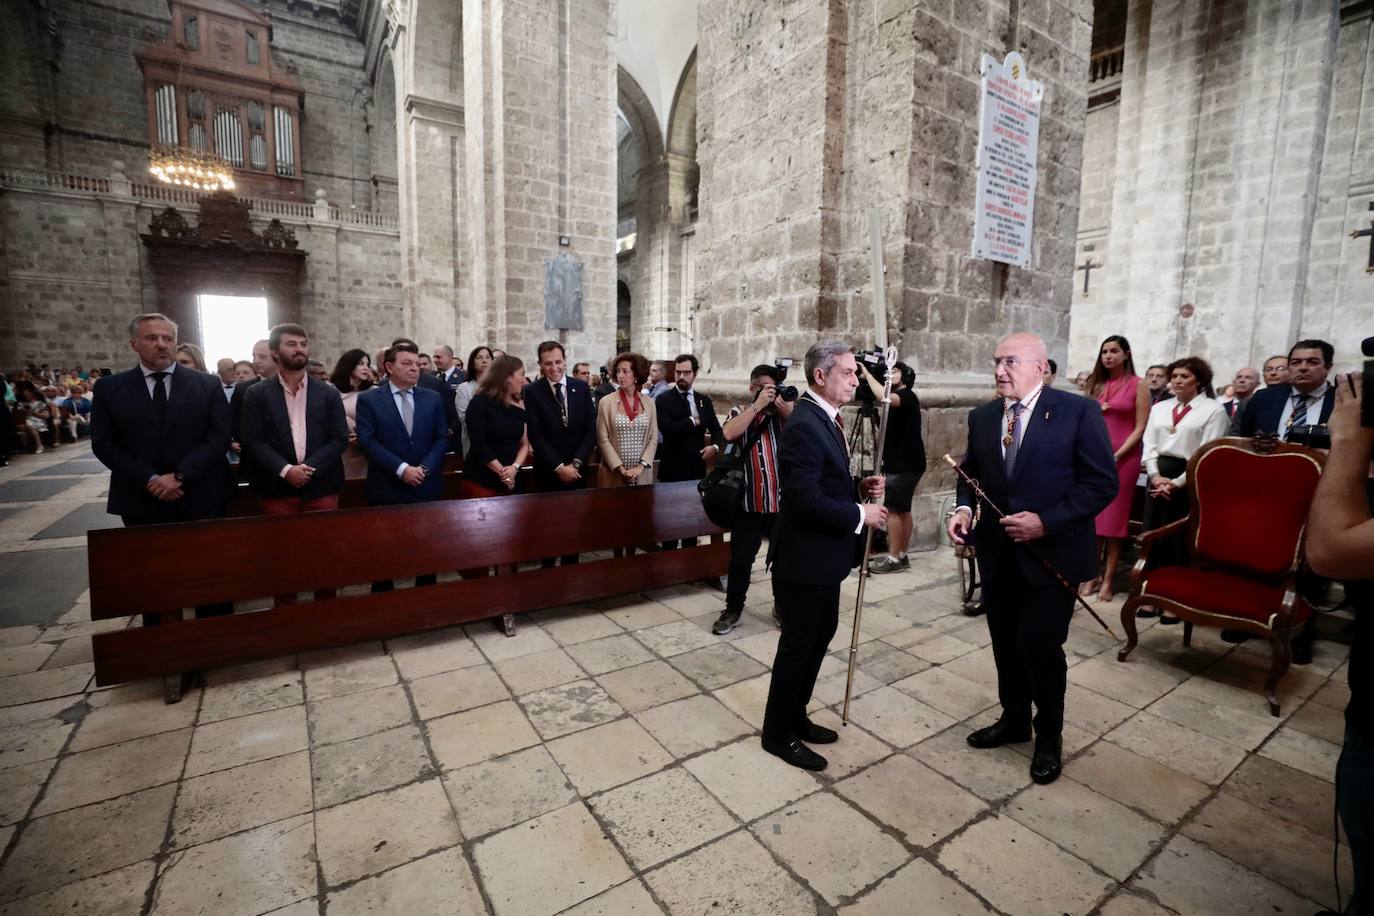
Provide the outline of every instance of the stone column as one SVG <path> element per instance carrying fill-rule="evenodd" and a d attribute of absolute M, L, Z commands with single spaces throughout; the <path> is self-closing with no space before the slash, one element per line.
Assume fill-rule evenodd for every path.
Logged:
<path fill-rule="evenodd" d="M 678 154 L 666 153 L 644 164 L 639 173 L 636 197 L 636 219 L 635 270 L 632 288 L 632 346 L 651 359 L 670 359 L 680 353 L 693 351 L 702 343 L 694 326 L 692 305 L 684 300 L 682 231 L 688 222 L 687 197 L 696 163 Z"/>

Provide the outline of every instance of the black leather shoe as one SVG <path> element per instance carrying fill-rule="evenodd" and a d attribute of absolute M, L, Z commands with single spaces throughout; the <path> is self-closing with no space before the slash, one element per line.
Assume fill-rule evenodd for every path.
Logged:
<path fill-rule="evenodd" d="M 804 720 L 798 731 L 798 736 L 800 740 L 809 744 L 830 744 L 838 741 L 838 733 L 831 729 L 816 724 L 808 720 Z"/>
<path fill-rule="evenodd" d="M 766 742 L 762 745 L 766 752 L 778 757 L 790 765 L 807 770 L 816 771 L 824 770 L 828 764 L 827 759 L 816 753 L 795 738 L 784 745 L 772 745 Z"/>
<path fill-rule="evenodd" d="M 1030 726 L 1017 727 L 1003 719 L 999 719 L 995 724 L 975 731 L 967 735 L 967 743 L 971 746 L 978 749 L 988 749 L 1011 743 L 1023 743 L 1029 741 L 1032 736 Z"/>
<path fill-rule="evenodd" d="M 1035 751 L 1032 758 L 1030 769 L 1030 775 L 1035 784 L 1046 785 L 1053 782 L 1059 777 L 1062 768 L 1061 753 L 1062 747 L 1061 740 L 1057 738 L 1052 740 L 1037 740 Z"/>

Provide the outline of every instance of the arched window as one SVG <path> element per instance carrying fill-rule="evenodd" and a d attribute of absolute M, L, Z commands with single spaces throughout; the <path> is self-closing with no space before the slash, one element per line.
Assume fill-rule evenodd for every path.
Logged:
<path fill-rule="evenodd" d="M 222 107 L 217 110 L 214 120 L 215 152 L 221 157 L 235 167 L 243 167 L 242 127 L 236 109 Z"/>
<path fill-rule="evenodd" d="M 191 50 L 197 50 L 199 47 L 199 40 L 198 17 L 194 16 L 187 16 L 184 20 L 183 27 L 184 43 L 187 48 Z"/>

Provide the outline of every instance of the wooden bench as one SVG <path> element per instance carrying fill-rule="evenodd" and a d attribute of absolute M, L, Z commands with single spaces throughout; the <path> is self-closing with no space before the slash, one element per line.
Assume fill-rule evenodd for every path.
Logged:
<path fill-rule="evenodd" d="M 166 623 L 102 633 L 93 637 L 96 683 L 104 685 L 157 676 L 173 676 L 178 685 L 182 673 L 413 633 L 465 622 L 603 598 L 724 575 L 730 551 L 721 531 L 705 517 L 693 481 L 649 486 L 441 501 L 417 505 L 352 509 L 301 515 L 232 519 L 91 531 L 88 546 L 92 620 L 161 612 Z M 506 568 L 575 550 L 582 553 L 710 535 L 705 545 L 441 583 L 421 589 L 350 595 L 253 612 L 193 620 L 180 619 L 180 609 L 219 602 L 256 600 L 272 596 L 482 567 Z"/>

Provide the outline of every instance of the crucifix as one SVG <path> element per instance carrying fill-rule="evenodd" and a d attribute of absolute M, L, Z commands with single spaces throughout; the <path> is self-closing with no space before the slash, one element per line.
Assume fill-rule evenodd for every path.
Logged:
<path fill-rule="evenodd" d="M 1076 267 L 1075 272 L 1080 271 L 1084 271 L 1083 296 L 1086 298 L 1089 294 L 1089 288 L 1090 274 L 1092 270 L 1101 268 L 1103 265 L 1098 262 L 1093 262 L 1089 256 L 1085 263 Z"/>
<path fill-rule="evenodd" d="M 1368 227 L 1364 229 L 1350 232 L 1351 239 L 1357 239 L 1361 237 L 1370 237 L 1370 250 L 1368 262 L 1366 269 L 1366 274 L 1374 274 L 1374 218 L 1371 218 Z M 1374 200 L 1369 203 L 1369 210 L 1374 212 Z"/>

